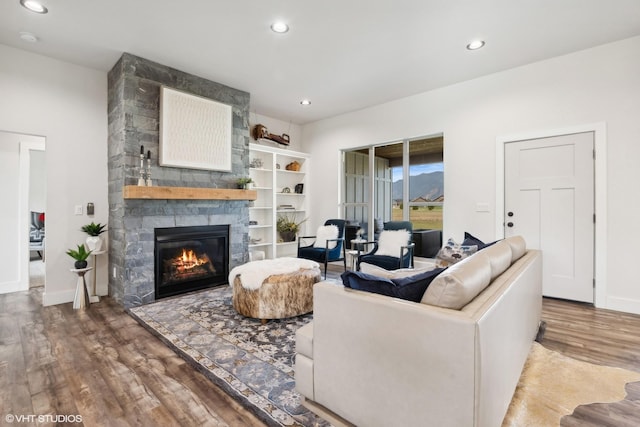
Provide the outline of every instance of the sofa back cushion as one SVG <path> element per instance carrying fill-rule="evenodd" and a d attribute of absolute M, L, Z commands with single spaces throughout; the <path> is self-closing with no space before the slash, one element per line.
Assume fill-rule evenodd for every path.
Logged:
<path fill-rule="evenodd" d="M 512 259 L 511 263 L 513 263 L 524 255 L 526 251 L 526 242 L 522 236 L 513 236 L 503 239 L 511 246 L 512 254 Z"/>
<path fill-rule="evenodd" d="M 438 275 L 428 287 L 421 300 L 421 303 L 459 310 L 463 307 L 488 286 L 492 279 L 492 272 L 491 263 L 489 257 L 481 251 L 451 266 L 445 271 Z"/>
<path fill-rule="evenodd" d="M 512 262 L 512 253 L 511 246 L 507 241 L 502 240 L 482 250 L 482 253 L 488 256 L 491 268 L 491 281 L 508 269 Z"/>

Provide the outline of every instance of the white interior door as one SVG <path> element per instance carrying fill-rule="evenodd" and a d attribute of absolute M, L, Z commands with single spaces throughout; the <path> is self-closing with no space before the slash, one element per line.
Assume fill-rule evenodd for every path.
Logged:
<path fill-rule="evenodd" d="M 593 281 L 594 273 L 594 132 L 581 133 L 505 143 L 505 236 L 522 235 L 530 248 L 543 250 L 543 294 L 547 296 L 593 303 L 594 298 Z"/>

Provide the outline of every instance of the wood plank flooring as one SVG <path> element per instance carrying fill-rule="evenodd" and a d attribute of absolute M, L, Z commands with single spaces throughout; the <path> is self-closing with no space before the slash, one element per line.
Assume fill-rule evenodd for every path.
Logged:
<path fill-rule="evenodd" d="M 0 295 L 0 425 L 5 425 L 6 414 L 25 415 L 81 415 L 85 426 L 264 426 L 264 424 L 143 328 L 119 306 L 106 297 L 87 311 L 76 311 L 68 304 L 42 308 L 42 287 L 24 292 Z M 34 422 L 18 424 L 33 426 L 38 425 Z M 59 425 L 83 425 L 70 423 Z"/>
<path fill-rule="evenodd" d="M 23 292 L 0 295 L 0 425 L 5 425 L 6 414 L 27 415 L 81 415 L 85 426 L 261 426 L 265 425 L 174 353 L 124 312 L 122 308 L 106 297 L 86 312 L 72 310 L 71 303 L 42 308 L 42 287 Z M 590 362 L 640 371 L 640 316 L 595 309 L 588 305 L 545 298 L 542 317 L 548 324 L 542 344 L 546 347 L 572 357 Z M 588 425 L 638 425 L 640 410 L 640 384 L 636 383 L 625 401 L 607 406 L 595 405 L 582 406 L 572 416 L 563 418 L 563 426 Z M 331 266 L 329 277 L 337 278 L 342 270 Z M 19 425 L 38 425 L 34 422 Z M 58 425 L 83 425 L 70 423 Z"/>

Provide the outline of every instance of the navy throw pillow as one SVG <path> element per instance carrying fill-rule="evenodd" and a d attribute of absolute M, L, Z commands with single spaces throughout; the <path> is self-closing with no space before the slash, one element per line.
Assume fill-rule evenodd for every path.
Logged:
<path fill-rule="evenodd" d="M 393 291 L 396 297 L 415 302 L 420 302 L 427 288 L 430 284 L 442 271 L 446 270 L 446 266 L 445 268 L 437 268 L 412 276 L 396 279 L 392 279 L 392 282 L 396 285 Z"/>
<path fill-rule="evenodd" d="M 485 243 L 483 242 L 479 239 L 467 232 L 465 232 L 464 235 L 464 240 L 462 244 L 464 246 L 474 246 L 474 245 L 478 247 L 478 251 L 494 244 L 500 240 L 493 241 L 495 242 Z"/>
<path fill-rule="evenodd" d="M 345 271 L 341 276 L 344 286 L 354 289 L 390 296 L 394 296 L 393 289 L 395 285 L 391 280 L 357 271 Z"/>
<path fill-rule="evenodd" d="M 419 302 L 427 288 L 434 278 L 447 268 L 438 268 L 433 270 L 420 273 L 413 276 L 395 279 L 389 279 L 356 271 L 346 271 L 341 276 L 345 287 L 398 298 L 415 302 Z"/>

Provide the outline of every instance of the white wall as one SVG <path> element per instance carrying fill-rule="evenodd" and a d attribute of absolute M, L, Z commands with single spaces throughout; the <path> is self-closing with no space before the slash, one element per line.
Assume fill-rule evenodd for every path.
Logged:
<path fill-rule="evenodd" d="M 46 155 L 45 151 L 36 150 L 32 150 L 30 155 L 29 184 L 29 211 L 40 212 L 44 212 L 46 207 Z"/>
<path fill-rule="evenodd" d="M 0 183 L 0 199 L 5 207 L 0 210 L 0 240 L 2 244 L 0 248 L 0 293 L 12 292 L 21 289 L 21 280 L 19 266 L 20 228 L 19 213 L 20 200 L 18 180 L 19 170 L 20 141 L 17 135 L 0 132 Z"/>
<path fill-rule="evenodd" d="M 288 134 L 290 138 L 290 145 L 286 146 L 267 140 L 259 140 L 258 144 L 296 151 L 302 151 L 302 128 L 298 125 L 294 124 L 277 119 L 253 113 L 250 113 L 250 130 L 257 124 L 261 124 L 267 127 L 269 133 L 279 135 Z M 257 142 L 251 138 L 252 144 Z"/>
<path fill-rule="evenodd" d="M 640 222 L 636 219 L 640 206 L 636 184 L 640 182 L 640 73 L 639 36 L 618 42 L 502 72 L 303 126 L 303 150 L 311 154 L 313 167 L 310 179 L 314 189 L 311 222 L 316 225 L 324 218 L 334 217 L 340 213 L 339 202 L 340 149 L 348 148 L 440 133 L 444 133 L 445 185 L 444 238 L 452 237 L 461 241 L 464 230 L 488 240 L 500 234 L 495 225 L 496 187 L 496 140 L 502 136 L 604 122 L 607 130 L 607 247 L 606 307 L 640 313 L 640 288 L 631 269 L 640 257 L 640 249 L 633 243 L 640 239 Z M 490 213 L 475 213 L 476 202 L 487 202 L 493 208 Z"/>
<path fill-rule="evenodd" d="M 0 130 L 42 136 L 46 138 L 47 189 L 46 220 L 47 245 L 46 250 L 46 281 L 44 299 L 46 305 L 73 301 L 76 277 L 70 270 L 73 260 L 64 253 L 67 249 L 83 242 L 86 236 L 79 228 L 90 221 L 106 223 L 108 218 L 107 187 L 107 78 L 106 73 L 44 57 L 0 44 Z M 74 205 L 86 206 L 86 202 L 94 202 L 97 214 L 92 218 L 74 215 Z M 98 293 L 106 293 L 106 255 L 102 255 L 98 267 L 98 283 L 103 286 Z"/>

